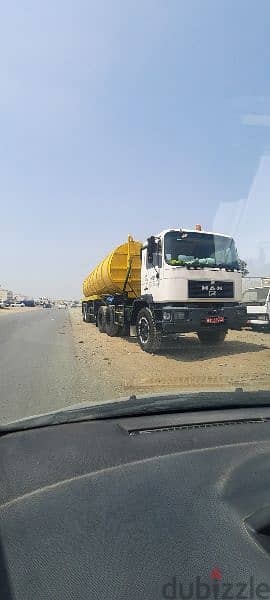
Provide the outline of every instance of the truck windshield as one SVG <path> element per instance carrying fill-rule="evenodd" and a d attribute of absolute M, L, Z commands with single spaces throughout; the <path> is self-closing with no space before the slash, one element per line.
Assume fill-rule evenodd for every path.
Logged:
<path fill-rule="evenodd" d="M 171 231 L 165 234 L 164 241 L 164 251 L 165 259 L 168 264 L 177 266 L 202 267 L 215 267 L 233 269 L 240 269 L 236 248 L 232 238 L 216 235 L 203 233 Z"/>
<path fill-rule="evenodd" d="M 263 305 L 266 303 L 269 292 L 270 287 L 264 287 L 260 288 L 251 288 L 245 291 L 243 295 L 243 302 L 247 305 Z"/>

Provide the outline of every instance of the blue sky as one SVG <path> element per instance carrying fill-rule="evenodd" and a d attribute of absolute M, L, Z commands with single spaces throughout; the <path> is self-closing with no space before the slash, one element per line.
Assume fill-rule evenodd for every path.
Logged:
<path fill-rule="evenodd" d="M 165 0 L 27 1 L 11 0 L 1 6 L 0 33 L 0 187 L 1 201 L 0 224 L 1 256 L 0 283 L 14 290 L 35 295 L 79 297 L 81 282 L 90 269 L 115 245 L 124 241 L 130 232 L 139 240 L 169 226 L 192 226 L 198 222 L 211 229 L 218 213 L 222 227 L 223 204 L 233 207 L 250 196 L 262 164 L 269 165 L 270 145 L 270 42 L 269 38 L 270 6 L 268 1 Z M 264 170 L 263 198 L 270 182 Z"/>

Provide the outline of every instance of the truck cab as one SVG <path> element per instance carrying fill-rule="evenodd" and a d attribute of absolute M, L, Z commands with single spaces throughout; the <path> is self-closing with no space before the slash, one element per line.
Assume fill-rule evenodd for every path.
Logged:
<path fill-rule="evenodd" d="M 242 275 L 234 241 L 230 236 L 203 231 L 201 226 L 196 226 L 195 230 L 181 229 L 166 229 L 158 235 L 149 237 L 142 247 L 141 286 L 141 298 L 137 300 L 141 302 L 145 299 L 148 312 L 143 308 L 141 324 L 139 314 L 137 321 L 137 335 L 142 348 L 144 339 L 147 340 L 146 332 L 155 329 L 161 337 L 179 333 L 196 332 L 201 343 L 219 343 L 223 341 L 229 329 L 241 329 L 246 323 L 246 308 L 241 304 L 242 286 Z"/>
<path fill-rule="evenodd" d="M 262 286 L 248 288 L 243 294 L 243 302 L 247 309 L 247 325 L 254 329 L 270 329 L 270 285 L 260 285 Z"/>
<path fill-rule="evenodd" d="M 200 229 L 190 230 L 169 229 L 162 232 L 157 236 L 150 237 L 143 246 L 142 257 L 141 295 L 151 294 L 154 302 L 172 302 L 195 303 L 199 301 L 206 304 L 210 302 L 215 303 L 221 301 L 225 303 L 240 302 L 242 290 L 242 278 L 239 268 L 239 263 L 235 244 L 232 238 L 224 235 L 205 232 Z"/>

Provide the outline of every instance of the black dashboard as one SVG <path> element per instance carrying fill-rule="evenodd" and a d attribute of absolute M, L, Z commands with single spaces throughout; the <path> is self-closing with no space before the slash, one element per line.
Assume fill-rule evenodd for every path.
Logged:
<path fill-rule="evenodd" d="M 0 438 L 1 482 L 0 486 L 1 598 L 15 600 L 118 599 L 198 598 L 202 600 L 228 598 L 270 599 L 270 408 L 255 408 L 196 412 L 119 418 L 72 423 L 8 433 Z M 240 595 L 239 584 L 245 585 Z"/>

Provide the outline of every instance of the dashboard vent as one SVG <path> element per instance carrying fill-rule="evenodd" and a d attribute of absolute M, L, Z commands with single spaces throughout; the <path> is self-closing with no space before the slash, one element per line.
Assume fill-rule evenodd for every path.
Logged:
<path fill-rule="evenodd" d="M 250 516 L 248 518 L 245 522 L 245 524 L 249 532 L 254 538 L 255 541 L 261 545 L 263 549 L 270 553 L 270 506 L 263 506 L 263 507 Z"/>
<path fill-rule="evenodd" d="M 164 432 L 171 432 L 181 430 L 186 430 L 207 429 L 216 427 L 220 427 L 236 425 L 253 424 L 268 422 L 270 419 L 266 418 L 256 418 L 252 419 L 247 419 L 231 420 L 210 422 L 187 424 L 172 425 L 166 426 L 161 426 L 149 428 L 131 429 L 128 430 L 128 434 L 131 436 L 148 434 Z"/>

